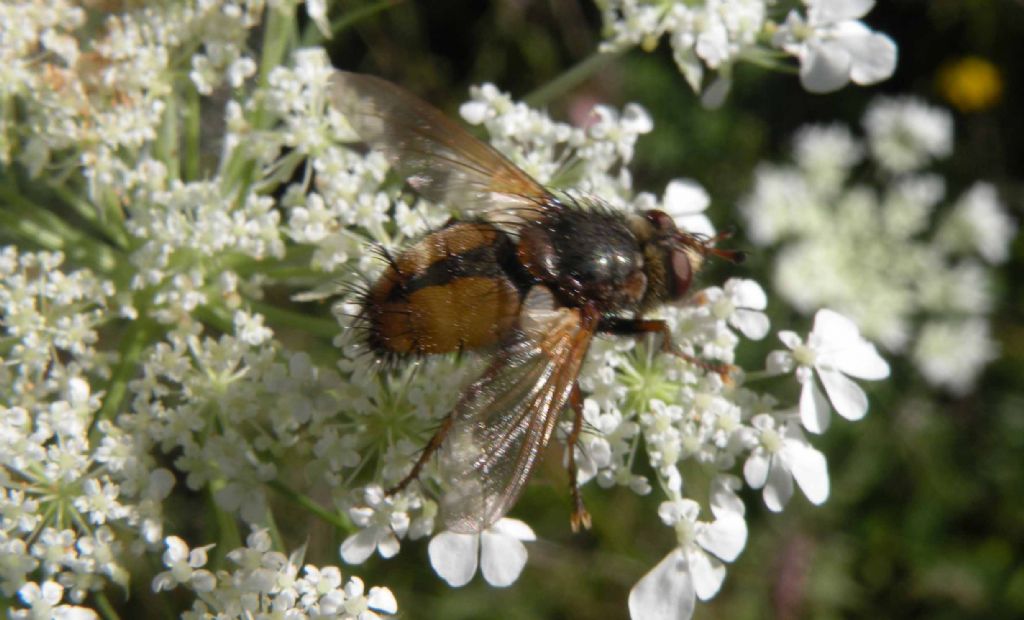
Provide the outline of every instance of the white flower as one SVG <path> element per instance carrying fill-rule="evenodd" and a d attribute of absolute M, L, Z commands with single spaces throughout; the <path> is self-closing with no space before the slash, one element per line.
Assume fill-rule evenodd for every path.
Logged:
<path fill-rule="evenodd" d="M 806 18 L 797 11 L 791 11 L 774 36 L 773 43 L 799 59 L 801 84 L 810 92 L 823 93 L 839 90 L 851 80 L 858 85 L 874 84 L 891 76 L 895 69 L 897 57 L 897 46 L 888 36 L 872 31 L 859 20 L 874 6 L 874 0 L 804 0 L 808 8 Z"/>
<path fill-rule="evenodd" d="M 829 399 L 839 414 L 850 421 L 857 420 L 864 416 L 868 408 L 867 398 L 862 389 L 846 375 L 867 380 L 881 380 L 889 375 L 889 366 L 878 354 L 874 346 L 862 338 L 855 324 L 844 316 L 825 308 L 816 312 L 813 330 L 805 343 L 795 332 L 781 331 L 778 336 L 790 351 L 773 351 L 768 358 L 768 371 L 776 374 L 787 373 L 796 368 L 797 379 L 802 385 L 799 409 L 802 423 L 812 433 L 822 433 L 828 426 L 830 409 L 814 378 L 815 372 L 823 385 Z"/>
<path fill-rule="evenodd" d="M 264 326 L 264 318 L 262 314 L 239 310 L 234 313 L 233 321 L 237 337 L 243 342 L 251 346 L 258 346 L 264 343 L 274 336 L 272 330 Z"/>
<path fill-rule="evenodd" d="M 951 215 L 938 234 L 940 242 L 954 250 L 967 251 L 975 251 L 990 264 L 1001 264 L 1007 260 L 1009 253 L 1009 247 L 1017 231 L 1017 224 L 1007 213 L 997 194 L 995 187 L 988 183 L 976 183 L 960 197 Z"/>
<path fill-rule="evenodd" d="M 31 607 L 27 610 L 10 610 L 10 617 L 15 619 L 48 620 L 95 620 L 99 618 L 94 610 L 82 607 L 60 604 L 63 597 L 64 587 L 53 581 L 47 581 L 40 585 L 34 582 L 27 582 L 19 591 L 19 597 L 23 603 Z"/>
<path fill-rule="evenodd" d="M 360 564 L 376 551 L 384 558 L 393 557 L 400 549 L 399 539 L 404 537 L 409 527 L 410 520 L 408 514 L 397 507 L 393 497 L 387 496 L 379 485 L 371 485 L 364 490 L 364 500 L 367 506 L 357 506 L 350 509 L 349 514 L 355 524 L 363 529 L 345 539 L 340 547 L 340 554 L 343 560 L 350 564 Z"/>
<path fill-rule="evenodd" d="M 829 480 L 826 460 L 823 454 L 811 446 L 795 421 L 789 421 L 780 430 L 776 425 L 776 420 L 768 414 L 759 414 L 751 420 L 754 432 L 753 438 L 756 443 L 744 465 L 744 477 L 752 488 L 761 489 L 766 506 L 774 512 L 780 512 L 792 496 L 794 479 L 811 503 L 821 505 L 829 495 Z"/>
<path fill-rule="evenodd" d="M 712 510 L 717 518 L 711 523 L 698 521 L 699 505 L 694 500 L 678 498 L 661 504 L 659 515 L 665 524 L 675 528 L 679 544 L 631 589 L 628 601 L 631 618 L 635 620 L 686 620 L 692 615 L 696 598 L 707 601 L 718 592 L 726 573 L 723 561 L 730 562 L 739 555 L 746 543 L 747 529 L 743 516 L 738 511 L 734 493 L 712 494 Z"/>
<path fill-rule="evenodd" d="M 770 324 L 767 316 L 761 311 L 767 307 L 767 298 L 764 291 L 758 283 L 750 279 L 731 278 L 725 283 L 724 288 L 712 287 L 703 291 L 707 306 L 713 319 L 727 323 L 741 332 L 748 338 L 759 341 L 767 334 Z"/>
<path fill-rule="evenodd" d="M 661 209 L 672 217 L 678 227 L 686 232 L 708 236 L 712 236 L 716 233 L 710 220 L 704 213 L 710 204 L 710 198 L 706 190 L 696 182 L 688 179 L 679 179 L 669 182 L 666 188 Z"/>
<path fill-rule="evenodd" d="M 527 550 L 522 541 L 535 541 L 535 534 L 527 524 L 516 519 L 504 518 L 479 534 L 464 534 L 447 531 L 442 532 L 431 539 L 428 548 L 431 566 L 451 587 L 461 587 L 471 580 L 479 565 L 484 579 L 494 587 L 507 587 L 516 581 L 527 561 Z"/>
<path fill-rule="evenodd" d="M 985 365 L 998 356 L 998 343 L 992 339 L 987 321 L 979 318 L 961 320 L 930 321 L 923 326 L 916 340 L 912 354 L 914 361 L 921 373 L 929 383 L 945 387 L 957 395 L 964 395 L 973 388 L 979 374 Z"/>
<path fill-rule="evenodd" d="M 216 579 L 210 571 L 202 568 L 207 562 L 207 550 L 215 545 L 210 545 L 190 550 L 185 542 L 177 536 L 170 536 L 165 539 L 167 549 L 163 555 L 163 563 L 169 570 L 160 573 L 154 577 L 152 584 L 153 590 L 157 592 L 173 589 L 180 584 L 185 584 L 200 592 L 207 592 L 213 590 L 216 585 Z"/>
<path fill-rule="evenodd" d="M 864 147 L 852 134 L 846 126 L 838 124 L 831 125 L 813 125 L 800 128 L 793 139 L 793 156 L 795 161 L 806 174 L 812 185 L 825 191 L 829 191 L 839 187 L 846 179 L 851 168 L 860 162 L 864 155 Z"/>
<path fill-rule="evenodd" d="M 920 100 L 910 97 L 895 98 L 885 97 L 874 100 L 865 114 L 863 123 L 868 136 L 869 147 L 876 162 L 886 170 L 899 174 L 919 169 L 931 159 L 949 155 L 953 146 L 953 118 L 949 112 L 941 108 L 929 106 Z"/>
<path fill-rule="evenodd" d="M 380 618 L 378 612 L 390 615 L 397 613 L 397 602 L 392 592 L 387 587 L 372 587 L 367 595 L 363 581 L 357 577 L 352 577 L 343 589 L 346 599 L 344 606 L 345 614 L 342 618 L 351 618 L 355 620 L 376 620 Z"/>

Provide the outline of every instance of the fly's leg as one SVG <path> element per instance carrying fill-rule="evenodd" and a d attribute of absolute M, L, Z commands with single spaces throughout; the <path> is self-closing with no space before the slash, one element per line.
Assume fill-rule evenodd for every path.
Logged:
<path fill-rule="evenodd" d="M 672 340 L 671 333 L 666 322 L 661 320 L 632 319 L 614 318 L 602 319 L 598 327 L 598 331 L 608 333 L 638 337 L 648 334 L 662 334 L 662 351 L 678 357 L 706 371 L 714 372 L 720 375 L 723 381 L 729 382 L 731 373 L 736 369 L 730 364 L 709 362 L 684 352 L 677 347 Z"/>
<path fill-rule="evenodd" d="M 582 528 L 591 529 L 591 518 L 584 505 L 580 492 L 577 475 L 577 466 L 575 456 L 575 449 L 582 429 L 583 417 L 583 399 L 578 383 L 574 383 L 569 399 L 569 402 L 574 414 L 572 428 L 567 441 L 569 482 L 573 508 L 570 519 L 572 532 L 578 532 Z"/>
<path fill-rule="evenodd" d="M 423 468 L 442 445 L 454 422 L 454 414 L 449 414 L 443 421 L 428 443 L 424 448 L 408 474 L 394 486 L 386 491 L 387 495 L 392 495 L 402 490 L 418 477 Z"/>

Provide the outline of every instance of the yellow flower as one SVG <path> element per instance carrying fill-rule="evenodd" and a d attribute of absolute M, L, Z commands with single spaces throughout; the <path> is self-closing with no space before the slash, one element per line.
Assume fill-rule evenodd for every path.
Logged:
<path fill-rule="evenodd" d="M 946 100 L 961 112 L 967 113 L 980 111 L 991 107 L 998 102 L 1002 94 L 1003 82 L 999 69 L 985 58 L 969 56 L 947 64 L 940 69 L 937 78 L 939 90 Z"/>

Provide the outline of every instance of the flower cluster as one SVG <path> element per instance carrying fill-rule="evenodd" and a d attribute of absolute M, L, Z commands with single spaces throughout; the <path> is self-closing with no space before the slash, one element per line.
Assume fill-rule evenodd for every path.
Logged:
<path fill-rule="evenodd" d="M 793 143 L 793 164 L 760 166 L 753 190 L 742 208 L 750 237 L 758 244 L 775 247 L 774 290 L 805 314 L 825 305 L 851 318 L 866 334 L 892 352 L 907 355 L 927 381 L 956 393 L 968 392 L 984 365 L 997 354 L 987 320 L 993 301 L 993 266 L 1005 262 L 1016 227 L 990 184 L 979 181 L 951 200 L 943 178 L 928 170 L 928 165 L 950 154 L 954 135 L 950 113 L 910 98 L 880 98 L 864 114 L 865 137 L 859 138 L 844 126 L 810 126 L 798 131 Z"/>
<path fill-rule="evenodd" d="M 606 34 L 603 50 L 612 51 L 639 45 L 646 51 L 653 51 L 662 35 L 668 37 L 678 67 L 692 88 L 699 93 L 704 90 L 707 70 L 716 76 L 707 88 L 704 101 L 713 106 L 728 92 L 733 65 L 747 60 L 764 65 L 776 62 L 778 58 L 791 57 L 798 61 L 801 84 L 810 92 L 821 93 L 838 90 L 850 82 L 860 85 L 874 84 L 891 76 L 895 69 L 897 54 L 896 44 L 888 36 L 871 31 L 861 20 L 874 6 L 874 0 L 803 0 L 804 8 L 790 10 L 780 23 L 770 18 L 776 3 L 764 0 L 702 0 L 698 2 L 637 0 L 596 0 L 603 16 Z"/>
<path fill-rule="evenodd" d="M 397 603 L 392 593 L 385 587 L 372 587 L 367 591 L 361 578 L 351 577 L 345 582 L 339 568 L 332 566 L 303 565 L 304 548 L 289 555 L 273 550 L 271 538 L 266 530 L 256 529 L 246 538 L 246 546 L 227 552 L 227 558 L 234 566 L 233 570 L 220 570 L 214 573 L 204 568 L 211 545 L 190 550 L 183 540 L 174 536 L 167 536 L 163 562 L 167 569 L 155 576 L 152 587 L 157 592 L 183 586 L 195 592 L 197 596 L 191 609 L 181 616 L 187 620 L 211 620 L 215 618 L 330 618 L 338 620 L 380 620 L 381 614 L 391 615 L 397 612 Z"/>
<path fill-rule="evenodd" d="M 371 618 L 397 610 L 393 595 L 330 567 L 302 566 L 303 552 L 284 556 L 274 526 L 278 500 L 301 506 L 347 535 L 337 553 L 349 564 L 398 554 L 404 540 L 426 539 L 435 572 L 454 587 L 469 582 L 478 569 L 493 586 L 510 586 L 525 567 L 534 531 L 516 519 L 502 519 L 477 536 L 438 531 L 436 498 L 450 483 L 432 464 L 402 492 L 388 494 L 484 360 L 440 358 L 397 369 L 373 362 L 352 323 L 352 299 L 343 298 L 333 319 L 291 302 L 327 297 L 326 274 L 352 281 L 376 277 L 384 265 L 367 247 L 395 250 L 457 214 L 458 205 L 432 204 L 403 189 L 380 154 L 362 148 L 327 94 L 332 69 L 323 48 L 288 49 L 291 2 L 205 1 L 130 8 L 122 14 L 98 16 L 68 2 L 13 2 L 0 8 L 0 99 L 20 111 L 17 124 L 0 118 L 0 158 L 15 231 L 36 245 L 66 252 L 0 251 L 0 592 L 17 600 L 14 617 L 94 617 L 110 586 L 129 588 L 129 554 L 162 554 L 165 567 L 150 584 L 157 593 L 183 586 L 196 596 L 186 617 Z M 877 381 L 889 368 L 849 320 L 822 310 L 806 338 L 786 330 L 762 371 L 732 367 L 743 343 L 768 337 L 767 295 L 754 280 L 736 278 L 695 291 L 688 303 L 659 310 L 682 356 L 665 355 L 655 344 L 620 338 L 596 338 L 580 376 L 587 425 L 576 456 L 583 482 L 665 494 L 658 518 L 676 534 L 677 546 L 635 586 L 629 604 L 635 618 L 679 617 L 718 591 L 728 563 L 744 549 L 747 532 L 741 485 L 760 490 L 767 508 L 781 511 L 797 487 L 815 504 L 829 495 L 826 461 L 804 433 L 822 433 L 832 410 L 852 421 L 865 415 L 868 399 L 852 378 Z M 494 146 L 540 181 L 558 190 L 596 196 L 622 212 L 662 209 L 687 231 L 713 237 L 708 194 L 692 180 L 673 179 L 659 195 L 635 191 L 629 169 L 636 142 L 653 124 L 641 106 L 596 106 L 586 127 L 572 127 L 483 84 L 460 109 L 465 120 L 486 130 Z M 879 79 L 888 71 L 876 52 L 888 39 L 856 30 L 870 3 L 821 2 L 777 28 L 778 44 L 814 68 L 811 78 L 833 69 L 857 82 Z M 722 2 L 700 7 L 664 4 L 644 36 L 670 32 L 688 76 L 706 65 L 722 74 L 763 38 L 765 7 L 755 2 Z M 908 175 L 922 148 L 928 159 L 949 150 L 927 127 L 881 111 L 870 123 L 886 134 L 867 147 L 903 181 L 905 203 L 928 193 L 929 183 Z M 168 506 L 202 492 L 219 522 L 252 526 L 247 543 L 216 566 L 204 547 L 189 549 Z M 984 218 L 999 221 L 982 188 L 969 195 L 936 242 L 950 253 L 977 251 L 991 261 L 1005 256 Z M 44 187 L 61 208 L 52 212 L 9 188 L 8 163 Z M 846 179 L 834 169 L 857 162 L 840 138 L 830 141 L 833 167 L 816 164 L 835 189 Z M 265 25 L 261 76 L 247 43 L 259 24 Z M 763 378 L 800 397 L 789 404 L 753 387 Z M 608 15 L 635 17 L 646 3 L 606 3 Z M 199 127 L 213 116 L 223 121 L 222 140 L 211 140 Z M 325 4 L 313 1 L 306 9 L 318 28 L 327 29 Z M 72 212 L 80 231 L 52 213 Z M 621 42 L 642 33 L 622 30 Z"/>
<path fill-rule="evenodd" d="M 101 417 L 102 396 L 91 387 L 111 375 L 113 361 L 95 347 L 114 301 L 114 286 L 85 269 L 67 272 L 61 269 L 64 258 L 60 253 L 21 253 L 10 246 L 0 249 L 0 383 L 6 388 L 0 399 L 0 465 L 3 471 L 0 498 L 0 591 L 9 596 L 19 593 L 23 602 L 33 608 L 58 608 L 63 596 L 77 604 L 109 583 L 127 586 L 129 574 L 123 563 L 125 532 L 139 545 L 158 541 L 162 531 L 162 502 L 174 486 L 171 472 L 157 466 L 151 455 L 139 451 L 135 439 Z"/>

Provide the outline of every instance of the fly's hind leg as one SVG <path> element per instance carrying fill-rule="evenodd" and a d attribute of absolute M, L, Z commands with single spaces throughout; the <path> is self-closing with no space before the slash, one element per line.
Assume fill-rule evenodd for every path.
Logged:
<path fill-rule="evenodd" d="M 662 351 L 676 356 L 706 371 L 714 372 L 720 375 L 724 381 L 728 382 L 731 374 L 736 368 L 730 364 L 709 362 L 684 352 L 677 347 L 672 339 L 671 333 L 666 322 L 661 320 L 632 319 L 618 318 L 612 318 L 602 319 L 598 327 L 598 331 L 602 332 L 636 337 L 648 334 L 662 334 Z"/>
<path fill-rule="evenodd" d="M 572 428 L 567 440 L 569 481 L 573 507 L 570 519 L 572 531 L 577 533 L 581 528 L 590 529 L 591 525 L 591 518 L 584 505 L 579 488 L 577 466 L 575 456 L 575 449 L 582 429 L 583 417 L 583 398 L 578 383 L 574 383 L 569 401 L 574 414 Z"/>
<path fill-rule="evenodd" d="M 441 446 L 450 431 L 454 421 L 454 414 L 449 414 L 442 422 L 420 454 L 419 457 L 407 475 L 395 485 L 386 491 L 389 496 L 402 490 L 414 480 L 418 478 L 420 473 L 430 459 L 437 451 Z"/>

